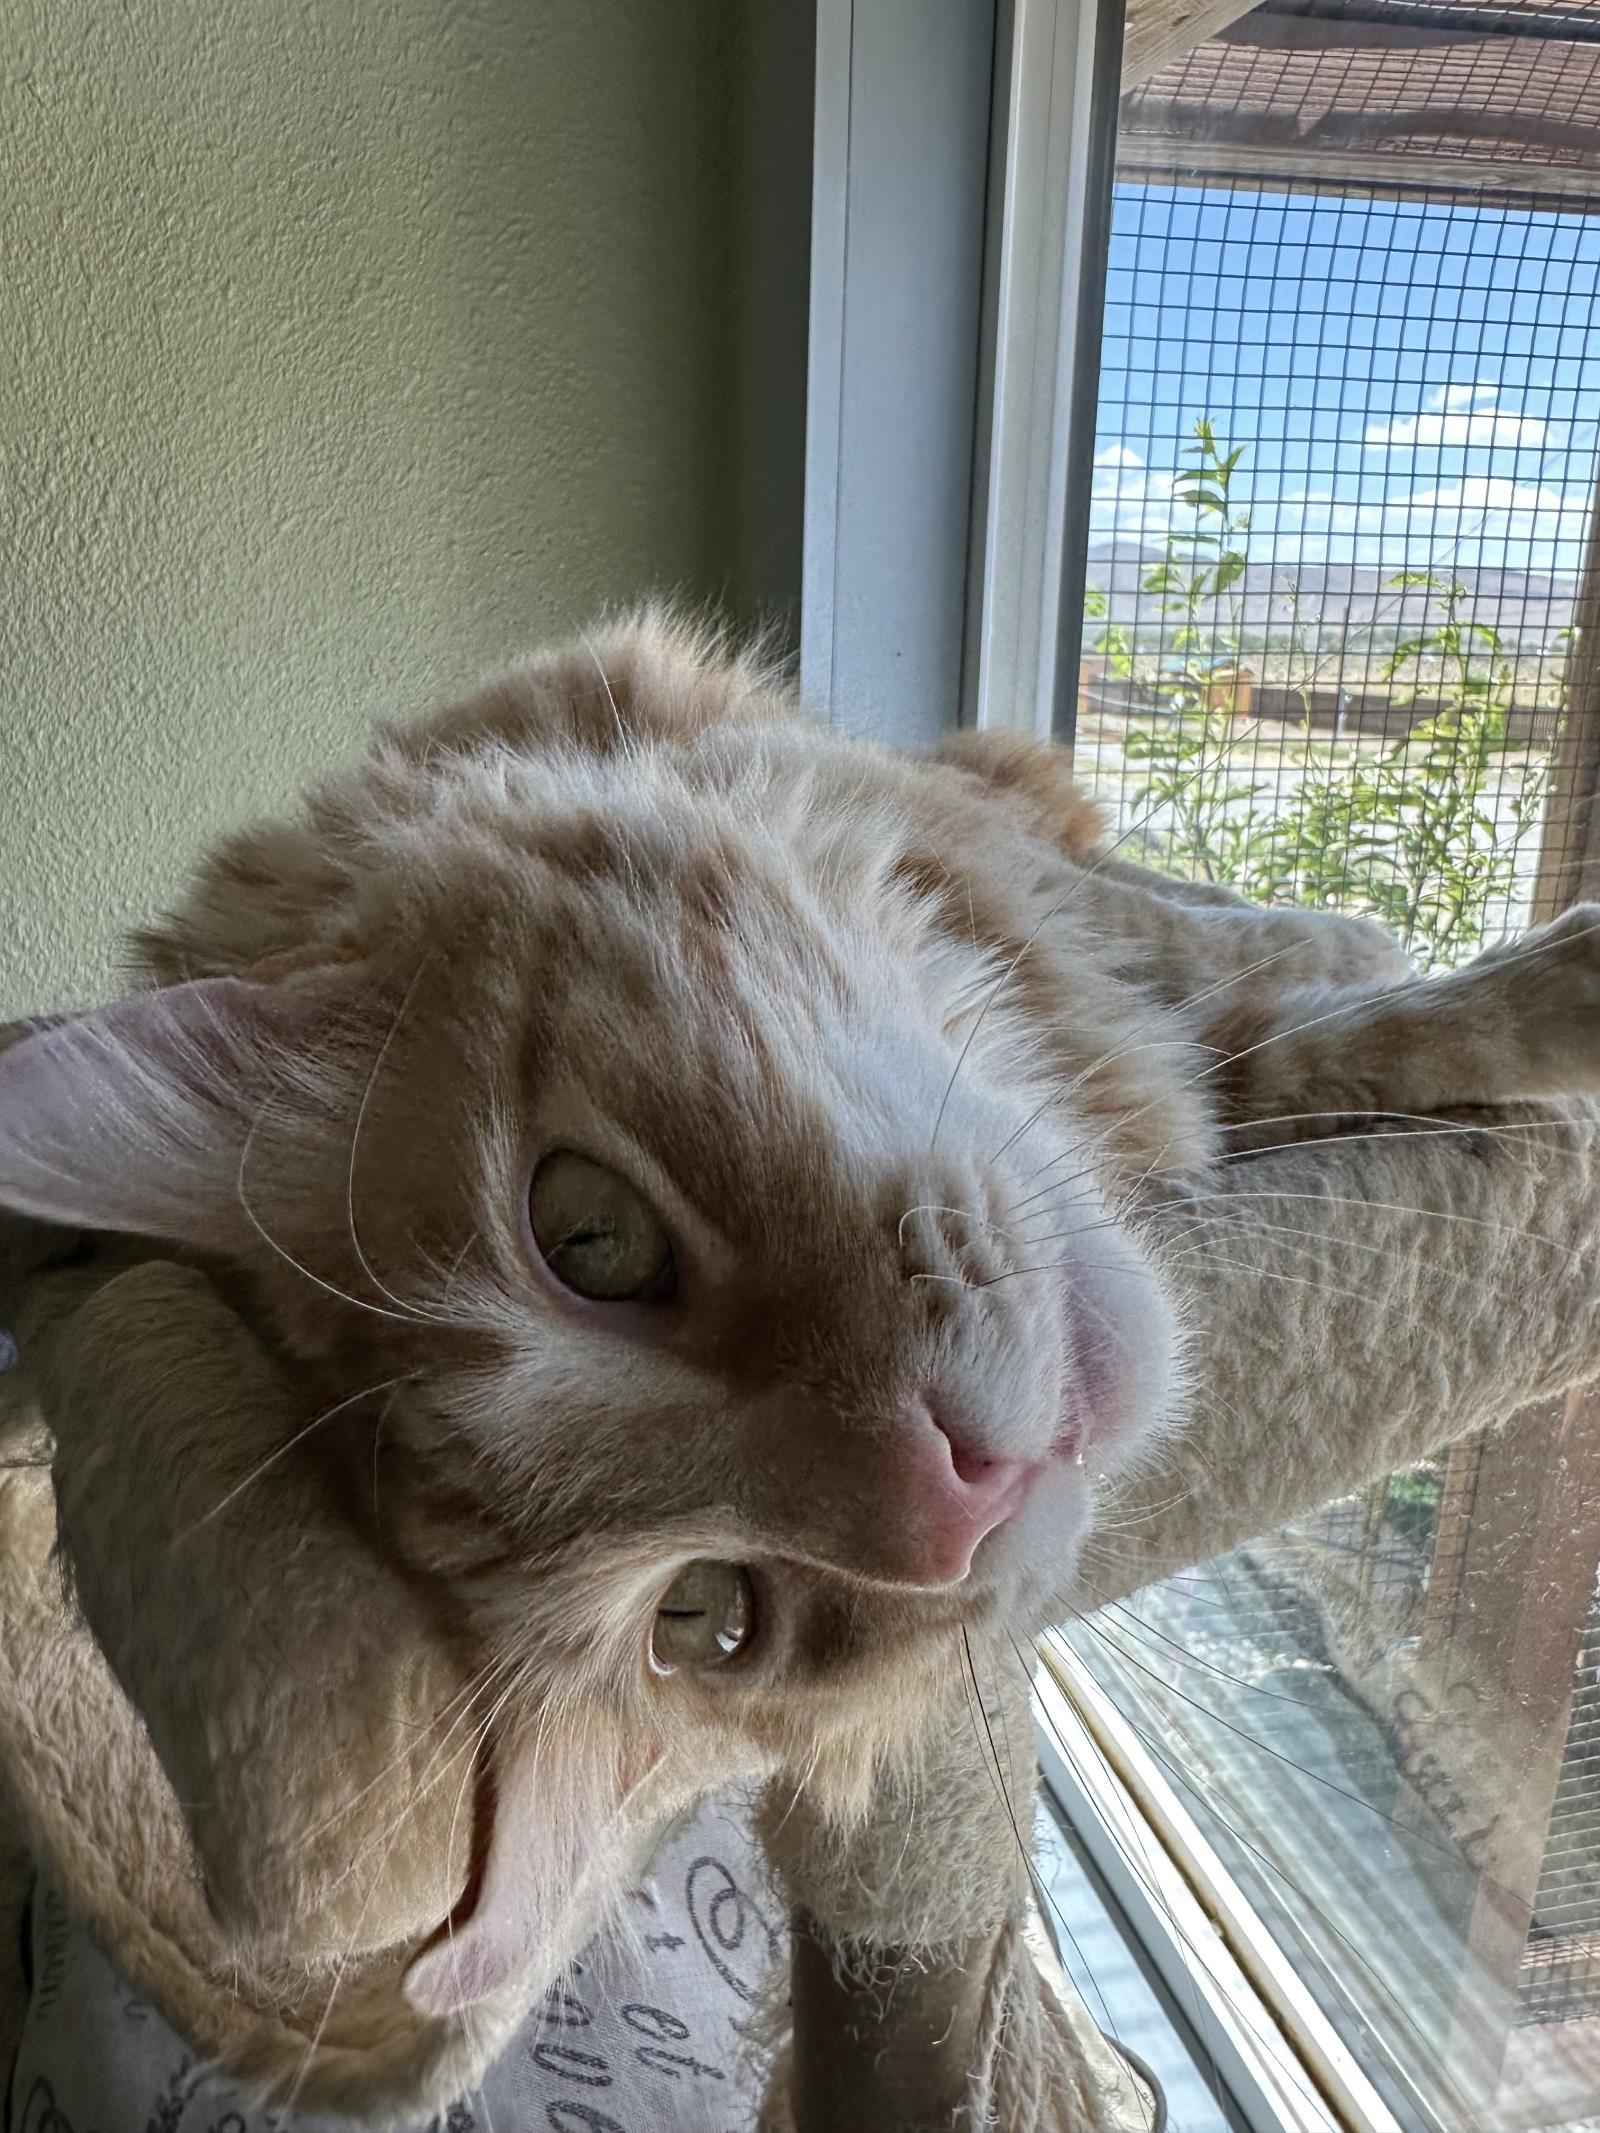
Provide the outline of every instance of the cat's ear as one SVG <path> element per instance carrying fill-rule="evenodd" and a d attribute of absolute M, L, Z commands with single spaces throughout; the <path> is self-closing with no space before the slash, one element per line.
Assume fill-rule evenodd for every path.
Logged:
<path fill-rule="evenodd" d="M 939 744 L 933 760 L 963 772 L 1016 802 L 1033 833 L 1060 847 L 1075 863 L 1086 864 L 1104 852 L 1112 834 L 1103 808 L 1074 777 L 1072 751 L 1056 742 L 1038 742 L 1030 736 L 998 728 L 958 732 Z"/>
<path fill-rule="evenodd" d="M 625 1755 L 598 1730 L 571 1719 L 579 1738 L 563 1741 L 561 1725 L 538 1726 L 489 1773 L 493 1791 L 489 1844 L 467 1916 L 446 1923 L 439 1937 L 412 1961 L 404 1980 L 405 1997 L 421 2012 L 438 2017 L 458 2014 L 575 1948 L 599 1922 L 604 1906 L 645 1863 L 643 1851 L 625 1841 L 622 1811 L 654 1760 Z"/>
<path fill-rule="evenodd" d="M 296 1074 L 316 1015 L 315 997 L 298 989 L 216 977 L 136 996 L 80 1018 L 43 1029 L 0 1053 L 0 1206 L 44 1221 L 79 1228 L 127 1231 L 201 1246 L 225 1244 L 239 1227 L 238 1167 L 251 1128 Z"/>

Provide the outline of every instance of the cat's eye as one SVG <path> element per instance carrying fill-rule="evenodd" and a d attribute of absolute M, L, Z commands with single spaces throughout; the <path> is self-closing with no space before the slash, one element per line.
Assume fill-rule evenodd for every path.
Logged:
<path fill-rule="evenodd" d="M 754 1596 L 749 1572 L 738 1564 L 703 1559 L 686 1565 L 677 1575 L 658 1606 L 650 1650 L 658 1672 L 671 1673 L 682 1667 L 704 1667 L 725 1664 L 749 1643 L 754 1627 Z"/>
<path fill-rule="evenodd" d="M 574 1294 L 593 1301 L 658 1301 L 672 1294 L 677 1278 L 671 1245 L 662 1224 L 636 1189 L 617 1173 L 573 1151 L 555 1151 L 542 1160 L 534 1172 L 528 1197 L 532 1235 L 551 1274 Z"/>

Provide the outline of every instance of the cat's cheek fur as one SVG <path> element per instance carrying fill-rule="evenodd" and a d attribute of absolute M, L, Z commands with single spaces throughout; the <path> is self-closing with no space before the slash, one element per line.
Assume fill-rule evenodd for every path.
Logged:
<path fill-rule="evenodd" d="M 1069 1462 L 1055 1462 L 1042 1476 L 1019 1514 L 987 1541 L 974 1564 L 974 1573 L 991 1582 L 998 1596 L 998 1612 L 1012 1635 L 1032 1634 L 1049 1625 L 1058 1610 L 1059 1596 L 1070 1589 L 1095 1517 L 1095 1489 L 1084 1473 Z"/>
<path fill-rule="evenodd" d="M 1110 1476 L 1138 1459 L 1152 1438 L 1168 1427 L 1180 1394 L 1182 1338 L 1178 1319 L 1161 1280 L 1131 1240 L 1108 1233 L 1100 1243 L 1109 1263 L 1083 1269 L 1068 1311 L 1068 1387 L 1061 1448 L 1097 1476 Z"/>
<path fill-rule="evenodd" d="M 1124 1475 L 1145 1460 L 1180 1420 L 1186 1385 L 1184 1330 L 1165 1285 L 1131 1236 L 1107 1229 L 1095 1238 L 1097 1250 L 1061 1269 L 1066 1350 L 1061 1424 L 1056 1450 L 1019 1512 L 989 1538 L 973 1569 L 991 1589 L 1012 1633 L 1034 1632 L 1054 1619 L 1073 1584 L 1082 1551 L 1097 1517 L 1100 1485 Z"/>

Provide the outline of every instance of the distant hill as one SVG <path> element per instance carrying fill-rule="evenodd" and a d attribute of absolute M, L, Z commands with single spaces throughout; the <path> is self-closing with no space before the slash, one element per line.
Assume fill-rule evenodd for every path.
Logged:
<path fill-rule="evenodd" d="M 1241 581 L 1244 625 L 1258 631 L 1272 623 L 1286 629 L 1293 611 L 1289 582 L 1297 583 L 1300 620 L 1339 628 L 1414 625 L 1421 621 L 1430 596 L 1419 587 L 1400 593 L 1389 584 L 1396 572 L 1334 563 L 1308 563 L 1292 570 L 1278 564 L 1250 563 Z M 1468 587 L 1470 614 L 1500 630 L 1508 639 L 1542 640 L 1570 624 L 1579 587 L 1576 577 L 1441 567 L 1436 575 L 1453 576 Z M 1129 542 L 1090 547 L 1087 581 L 1105 593 L 1112 618 L 1121 623 L 1157 618 L 1158 602 L 1141 592 L 1142 580 L 1151 568 L 1165 560 L 1165 551 Z"/>

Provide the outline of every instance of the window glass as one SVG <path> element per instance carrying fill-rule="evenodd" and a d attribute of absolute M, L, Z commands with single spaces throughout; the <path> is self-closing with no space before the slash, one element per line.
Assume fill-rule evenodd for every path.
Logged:
<path fill-rule="evenodd" d="M 1132 855 L 1155 867 L 1373 914 L 1406 937 L 1424 970 L 1443 970 L 1594 887 L 1586 846 L 1600 747 L 1600 679 L 1573 628 L 1587 591 L 1600 421 L 1600 4 L 1278 0 L 1156 74 L 1123 99 L 1110 256 L 1075 742 L 1079 771 L 1109 800 Z M 1070 1634 L 1409 2129 L 1600 2128 L 1600 1414 L 1582 1397 L 1446 1451 L 1232 1557 L 1110 1608 Z"/>

